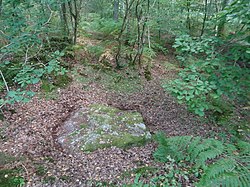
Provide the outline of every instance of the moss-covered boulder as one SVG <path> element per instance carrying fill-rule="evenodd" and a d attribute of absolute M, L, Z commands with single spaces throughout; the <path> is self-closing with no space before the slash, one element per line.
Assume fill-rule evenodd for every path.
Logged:
<path fill-rule="evenodd" d="M 87 108 L 82 108 L 77 111 L 64 123 L 62 127 L 61 134 L 58 138 L 58 142 L 66 149 L 75 150 L 77 149 L 88 152 L 89 151 L 93 151 L 99 148 L 104 148 L 114 146 L 125 148 L 129 146 L 140 145 L 144 143 L 151 138 L 151 135 L 144 124 L 141 114 L 137 112 L 131 111 L 123 111 L 116 108 L 99 104 L 95 104 Z"/>

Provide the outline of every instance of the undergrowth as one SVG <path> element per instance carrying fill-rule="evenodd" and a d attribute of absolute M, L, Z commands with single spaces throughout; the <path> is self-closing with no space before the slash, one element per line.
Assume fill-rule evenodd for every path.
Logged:
<path fill-rule="evenodd" d="M 195 186 L 223 186 L 227 187 L 234 186 L 238 186 L 247 187 L 250 182 L 250 175 L 249 171 L 250 167 L 249 161 L 250 151 L 250 144 L 246 142 L 242 141 L 235 142 L 235 144 L 227 144 L 215 139 L 203 139 L 199 137 L 186 136 L 166 138 L 163 134 L 157 134 L 157 141 L 159 142 L 159 146 L 154 155 L 156 159 L 162 162 L 166 162 L 168 161 L 167 157 L 169 156 L 178 162 L 184 161 L 192 165 L 192 167 L 201 170 L 201 175 Z"/>
<path fill-rule="evenodd" d="M 248 187 L 250 183 L 250 171 L 249 173 L 250 166 L 249 162 L 250 150 L 250 144 L 240 140 L 229 144 L 212 138 L 206 139 L 199 137 L 185 136 L 181 136 L 166 138 L 163 133 L 156 134 L 156 139 L 159 145 L 157 149 L 154 153 L 154 158 L 164 164 L 163 168 L 155 170 L 149 181 L 144 180 L 145 173 L 137 173 L 133 184 L 126 186 L 139 186 L 143 187 L 154 186 L 152 187 L 161 186 L 178 186 L 189 185 L 191 184 L 198 187 L 213 187 L 217 186 L 226 187 L 232 187 L 236 186 L 241 187 Z"/>
<path fill-rule="evenodd" d="M 103 86 L 106 90 L 118 92 L 132 93 L 138 91 L 142 88 L 141 80 L 136 72 L 130 69 L 126 69 L 118 72 L 111 70 L 98 69 L 90 64 L 89 65 L 85 65 L 85 67 L 80 67 L 73 70 L 73 73 L 77 80 L 83 84 L 83 89 L 87 89 L 89 88 L 89 84 L 94 83 L 92 82 L 98 83 Z"/>

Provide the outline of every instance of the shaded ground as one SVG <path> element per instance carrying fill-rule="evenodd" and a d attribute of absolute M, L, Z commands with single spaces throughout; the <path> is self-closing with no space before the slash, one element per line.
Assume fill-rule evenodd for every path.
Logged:
<path fill-rule="evenodd" d="M 126 110 L 135 110 L 141 113 L 147 126 L 149 127 L 152 132 L 163 131 L 169 136 L 193 135 L 206 137 L 211 136 L 211 132 L 219 132 L 221 129 L 214 127 L 210 124 L 206 124 L 205 122 L 201 122 L 197 117 L 187 111 L 185 107 L 178 104 L 169 94 L 165 93 L 158 81 L 153 81 L 145 83 L 143 91 L 129 95 L 119 94 L 115 94 L 109 98 L 109 104 L 121 109 Z"/>
<path fill-rule="evenodd" d="M 177 68 L 169 68 L 170 70 L 165 69 L 166 64 L 160 63 L 166 60 L 161 56 L 155 61 L 155 65 L 152 71 L 155 79 L 149 82 L 142 80 L 142 86 L 136 91 L 132 93 L 123 93 L 107 91 L 102 80 L 105 79 L 104 75 L 87 71 L 82 65 L 76 64 L 76 74 L 72 73 L 74 79 L 80 76 L 85 80 L 91 79 L 85 82 L 73 81 L 70 86 L 65 89 L 60 89 L 54 92 L 53 99 L 47 99 L 43 96 L 37 96 L 30 102 L 26 104 L 19 104 L 9 108 L 9 112 L 5 112 L 6 120 L 0 122 L 2 138 L 0 140 L 0 150 L 13 156 L 24 157 L 24 160 L 5 165 L 4 168 L 22 168 L 24 172 L 27 186 L 96 186 L 99 181 L 105 181 L 119 186 L 119 185 L 133 181 L 134 177 L 130 174 L 124 178 L 124 173 L 134 169 L 147 166 L 160 168 L 162 164 L 154 163 L 152 154 L 156 147 L 156 143 L 150 143 L 142 147 L 136 147 L 124 150 L 115 147 L 96 151 L 88 154 L 79 152 L 73 155 L 62 149 L 55 140 L 59 129 L 62 124 L 73 111 L 83 106 L 87 106 L 94 103 L 105 103 L 124 110 L 135 110 L 141 113 L 146 124 L 153 133 L 160 130 L 164 131 L 168 136 L 183 135 L 194 135 L 205 136 L 221 130 L 217 128 L 200 121 L 194 116 L 186 111 L 185 107 L 177 104 L 171 96 L 165 93 L 161 87 L 160 78 L 172 78 L 178 70 Z M 84 72 L 79 73 L 78 69 Z M 133 78 L 132 81 L 138 81 Z"/>

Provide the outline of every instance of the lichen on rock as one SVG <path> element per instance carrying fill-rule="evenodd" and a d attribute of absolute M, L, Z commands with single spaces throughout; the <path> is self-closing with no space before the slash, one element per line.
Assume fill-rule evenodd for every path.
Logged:
<path fill-rule="evenodd" d="M 87 108 L 82 108 L 77 111 L 63 124 L 61 134 L 58 138 L 58 142 L 62 145 L 62 147 L 67 149 L 72 150 L 93 151 L 100 148 L 104 148 L 114 146 L 122 148 L 126 148 L 126 147 L 144 144 L 145 142 L 151 138 L 151 135 L 143 122 L 143 119 L 140 113 L 133 111 L 123 111 L 116 108 L 100 104 L 94 104 Z"/>

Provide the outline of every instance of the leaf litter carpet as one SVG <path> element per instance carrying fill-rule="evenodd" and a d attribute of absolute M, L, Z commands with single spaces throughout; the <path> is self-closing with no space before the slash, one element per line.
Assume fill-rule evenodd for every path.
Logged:
<path fill-rule="evenodd" d="M 154 162 L 152 154 L 157 146 L 153 142 L 141 147 L 135 147 L 124 150 L 113 147 L 100 150 L 90 153 L 77 152 L 73 154 L 61 148 L 55 140 L 60 126 L 72 112 L 82 106 L 87 106 L 94 103 L 99 103 L 108 104 L 124 110 L 136 110 L 142 114 L 145 123 L 152 133 L 162 130 L 169 136 L 184 135 L 192 135 L 207 136 L 212 132 L 221 130 L 210 125 L 202 123 L 191 114 L 182 106 L 176 103 L 173 98 L 164 92 L 157 80 L 146 82 L 142 91 L 132 94 L 121 94 L 106 92 L 99 84 L 91 83 L 88 90 L 83 90 L 80 84 L 73 82 L 68 88 L 59 90 L 57 99 L 49 100 L 37 96 L 28 103 L 22 104 L 17 104 L 11 107 L 5 113 L 6 121 L 0 121 L 0 128 L 3 129 L 4 137 L 0 139 L 0 150 L 14 156 L 23 158 L 5 166 L 11 168 L 22 168 L 25 174 L 26 186 L 53 186 L 57 187 L 70 186 L 74 187 L 87 186 L 96 186 L 96 181 L 104 181 L 120 186 L 126 183 L 130 183 L 135 179 L 133 174 L 124 178 L 124 173 L 140 167 L 150 166 L 160 168 L 164 165 Z"/>

